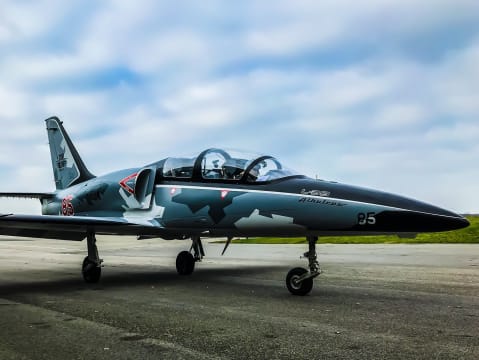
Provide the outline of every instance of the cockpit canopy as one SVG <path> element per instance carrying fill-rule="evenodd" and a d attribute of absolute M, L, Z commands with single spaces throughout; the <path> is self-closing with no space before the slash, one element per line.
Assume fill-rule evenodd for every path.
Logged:
<path fill-rule="evenodd" d="M 300 174 L 285 167 L 277 160 L 271 156 L 245 153 L 232 150 L 228 150 L 213 148 L 204 151 L 196 157 L 186 157 L 182 158 L 172 157 L 165 159 L 163 166 L 163 177 L 168 179 L 189 180 L 219 182 L 242 182 L 255 183 L 266 182 Z"/>

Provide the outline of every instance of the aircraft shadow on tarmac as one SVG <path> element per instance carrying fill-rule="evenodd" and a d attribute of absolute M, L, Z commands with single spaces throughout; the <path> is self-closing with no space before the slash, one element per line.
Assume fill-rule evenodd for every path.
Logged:
<path fill-rule="evenodd" d="M 72 272 L 68 275 L 56 275 L 63 277 L 55 279 L 42 280 L 52 275 L 52 271 L 46 270 L 35 271 L 35 275 L 40 280 L 32 281 L 21 281 L 14 283 L 0 284 L 0 297 L 6 298 L 27 295 L 39 295 L 43 294 L 76 296 L 75 293 L 86 291 L 103 291 L 116 290 L 124 288 L 142 290 L 146 288 L 166 289 L 172 292 L 184 290 L 186 285 L 191 292 L 195 285 L 200 293 L 205 288 L 218 295 L 224 293 L 251 296 L 257 299 L 279 299 L 286 301 L 299 298 L 287 294 L 282 277 L 264 275 L 277 271 L 282 272 L 286 266 L 254 266 L 229 268 L 223 267 L 204 269 L 200 269 L 192 276 L 179 276 L 175 271 L 163 269 L 143 271 L 139 271 L 137 266 L 125 266 L 120 270 L 116 269 L 112 271 L 97 284 L 86 284 Z M 300 300 L 306 302 L 319 300 L 324 304 L 350 303 L 354 304 L 368 302 L 408 303 L 411 299 L 412 293 L 398 289 L 385 289 L 382 282 L 374 283 L 351 280 L 350 284 L 334 284 L 325 279 L 319 287 L 307 297 L 312 300 Z M 415 305 L 435 303 L 435 294 L 423 294 L 419 297 L 414 297 Z"/>
<path fill-rule="evenodd" d="M 264 274 L 271 271 L 284 270 L 284 266 L 249 266 L 245 268 L 228 268 L 200 269 L 190 276 L 181 276 L 170 270 L 132 271 L 128 266 L 122 266 L 123 270 L 114 269 L 97 284 L 85 284 L 80 277 L 73 273 L 69 276 L 62 274 L 53 275 L 51 270 L 34 270 L 34 277 L 39 280 L 26 281 L 20 280 L 16 283 L 9 282 L 5 284 L 0 283 L 0 296 L 42 293 L 49 294 L 58 294 L 86 290 L 106 290 L 125 287 L 132 288 L 149 287 L 153 286 L 158 287 L 184 287 L 186 283 L 190 285 L 210 283 L 226 283 L 230 281 L 234 287 L 258 287 L 258 285 L 248 285 L 248 278 L 264 279 Z M 236 277 L 242 281 L 232 283 L 231 279 Z M 283 279 L 278 278 L 278 283 L 282 283 Z M 52 280 L 42 280 L 51 276 Z M 9 276 L 8 271 L 2 274 Z M 15 276 L 12 271 L 11 276 Z"/>

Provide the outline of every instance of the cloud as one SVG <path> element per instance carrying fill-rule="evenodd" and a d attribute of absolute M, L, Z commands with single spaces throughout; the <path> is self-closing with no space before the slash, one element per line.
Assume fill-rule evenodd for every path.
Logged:
<path fill-rule="evenodd" d="M 10 45 L 15 42 L 22 42 L 48 35 L 51 28 L 63 18 L 71 7 L 61 1 L 57 0 L 22 1 L 22 2 L 6 0 L 2 2 L 1 8 L 0 43 Z"/>
<path fill-rule="evenodd" d="M 89 167 L 96 173 L 145 164 L 171 155 L 192 153 L 211 146 L 224 146 L 274 154 L 304 173 L 411 195 L 459 211 L 479 211 L 479 192 L 474 192 L 479 152 L 477 141 L 479 109 L 479 2 L 466 0 L 425 2 L 374 0 L 358 3 L 347 1 L 247 1 L 232 4 L 220 1 L 191 3 L 145 0 L 133 3 L 112 1 L 61 2 L 56 0 L 2 2 L 0 14 L 0 124 L 0 169 L 4 175 L 2 189 L 39 191 L 53 189 L 47 143 L 42 119 L 52 115 L 61 117 Z"/>

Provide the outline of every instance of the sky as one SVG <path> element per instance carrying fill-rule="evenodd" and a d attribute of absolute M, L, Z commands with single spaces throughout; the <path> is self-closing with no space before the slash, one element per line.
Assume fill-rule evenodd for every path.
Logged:
<path fill-rule="evenodd" d="M 273 155 L 289 166 L 309 176 L 393 192 L 418 199 L 462 213 L 479 213 L 479 0 L 375 0 L 353 1 L 340 0 L 260 1 L 121 1 L 1 0 L 0 16 L 0 191 L 53 191 L 54 187 L 44 120 L 53 115 L 60 117 L 88 167 L 96 175 L 123 168 L 141 166 L 169 156 L 193 154 L 210 147 L 228 147 Z M 0 212 L 38 213 L 40 208 L 37 202 L 5 199 L 0 202 Z"/>

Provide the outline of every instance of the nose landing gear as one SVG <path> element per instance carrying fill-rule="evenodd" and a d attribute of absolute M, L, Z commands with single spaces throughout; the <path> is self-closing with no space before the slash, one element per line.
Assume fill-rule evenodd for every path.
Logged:
<path fill-rule="evenodd" d="M 303 296 L 307 294 L 312 290 L 313 284 L 313 279 L 321 274 L 321 271 L 319 263 L 317 259 L 316 247 L 316 243 L 319 237 L 315 236 L 308 236 L 307 238 L 309 249 L 304 255 L 304 257 L 308 258 L 309 266 L 309 271 L 305 269 L 300 267 L 294 268 L 287 273 L 286 280 L 286 285 L 291 294 Z"/>

